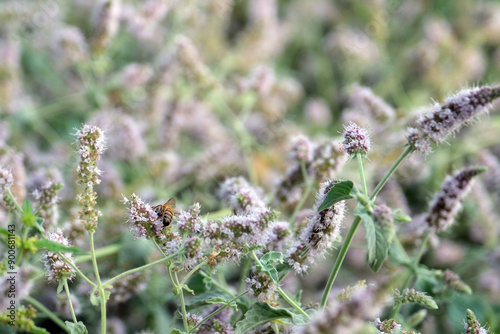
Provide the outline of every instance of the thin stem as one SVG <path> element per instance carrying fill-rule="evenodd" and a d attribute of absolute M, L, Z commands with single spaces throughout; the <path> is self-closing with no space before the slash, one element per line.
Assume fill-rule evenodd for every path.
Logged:
<path fill-rule="evenodd" d="M 187 280 L 202 267 L 208 262 L 208 258 L 200 263 L 195 267 L 187 274 L 186 274 L 181 283 L 181 285 L 182 285 L 186 284 Z"/>
<path fill-rule="evenodd" d="M 212 278 L 212 277 L 203 271 L 199 271 L 202 276 L 211 280 L 213 285 L 214 285 L 227 294 L 232 297 L 234 297 L 234 293 L 228 289 L 220 283 Z"/>
<path fill-rule="evenodd" d="M 70 308 L 71 313 L 73 320 L 74 323 L 77 324 L 77 321 L 73 306 L 72 304 L 70 291 L 68 285 L 67 280 L 65 277 L 63 283 L 64 284 L 64 288 L 67 296 L 68 304 Z"/>
<path fill-rule="evenodd" d="M 313 188 L 316 181 L 316 177 L 312 177 L 309 181 L 309 176 L 307 172 L 307 170 L 304 163 L 301 163 L 300 166 L 302 174 L 304 179 L 304 183 L 307 185 L 306 189 L 299 202 L 295 208 L 292 214 L 290 221 L 293 224 L 298 213 L 305 203 L 309 195 Z"/>
<path fill-rule="evenodd" d="M 121 248 L 122 246 L 118 244 L 113 244 L 99 249 L 95 251 L 95 255 L 97 259 L 98 258 L 106 256 L 117 253 Z M 90 255 L 85 255 L 75 256 L 75 262 L 80 263 L 92 260 L 92 256 L 89 254 Z"/>
<path fill-rule="evenodd" d="M 178 255 L 179 251 L 175 253 L 174 253 L 169 256 L 160 259 L 142 266 L 132 269 L 126 271 L 110 279 L 103 283 L 104 287 L 105 286 L 109 285 L 118 280 L 128 275 L 141 271 L 145 269 L 156 265 L 157 264 L 170 260 L 176 256 Z"/>
<path fill-rule="evenodd" d="M 294 301 L 286 294 L 286 292 L 281 289 L 278 282 L 275 282 L 276 288 L 282 298 L 286 300 L 290 305 L 302 314 L 308 319 L 310 319 L 310 316 Z M 252 256 L 257 263 L 258 266 L 263 267 L 262 264 L 259 259 L 256 255 L 254 251 L 252 249 L 251 254 Z"/>
<path fill-rule="evenodd" d="M 19 215 L 17 216 L 21 216 L 23 211 L 22 207 L 19 204 L 13 195 L 10 189 L 11 188 L 7 189 L 7 193 L 11 198 L 17 210 L 17 212 L 15 212 Z"/>
<path fill-rule="evenodd" d="M 184 298 L 183 289 L 181 285 L 179 283 L 177 272 L 174 272 L 174 276 L 175 280 L 176 288 L 179 294 L 180 299 L 182 316 L 183 320 L 184 330 L 188 332 L 187 314 L 185 302 Z"/>
<path fill-rule="evenodd" d="M 430 234 L 426 233 L 420 245 L 416 255 L 412 262 L 409 273 L 402 286 L 400 291 L 404 291 L 405 289 L 409 287 L 411 281 L 415 273 L 416 269 L 416 268 L 420 262 L 422 256 L 423 256 L 426 244 L 427 244 Z M 403 305 L 401 303 L 397 303 L 393 308 L 390 314 L 389 318 L 393 318 L 398 314 L 400 309 Z"/>
<path fill-rule="evenodd" d="M 238 292 L 240 292 L 244 290 L 246 282 L 246 278 L 250 272 L 252 261 L 252 259 L 248 257 L 245 262 L 241 271 L 240 272 L 241 274 L 239 283 Z"/>
<path fill-rule="evenodd" d="M 366 182 L 364 170 L 363 165 L 363 156 L 360 154 L 356 154 L 356 158 L 357 158 L 359 172 L 362 185 L 363 193 L 364 195 L 368 196 L 368 192 Z"/>
<path fill-rule="evenodd" d="M 355 233 L 361 222 L 361 218 L 357 216 L 354 220 L 349 231 L 345 241 L 342 246 L 333 268 L 326 286 L 324 291 L 321 303 L 321 307 L 324 309 L 326 305 L 330 291 L 332 287 L 352 241 Z M 414 151 L 413 147 L 409 146 L 407 148 L 398 158 L 393 164 L 382 179 L 375 188 L 370 196 L 370 200 L 374 200 L 380 191 L 395 171 L 406 157 Z"/>
<path fill-rule="evenodd" d="M 201 325 L 210 319 L 214 316 L 221 312 L 226 308 L 233 302 L 249 292 L 248 290 L 241 293 L 232 299 L 227 302 L 221 307 L 217 309 L 208 315 L 192 328 L 190 329 L 188 333 L 192 333 L 196 331 Z"/>
<path fill-rule="evenodd" d="M 68 333 L 70 332 L 63 321 L 55 314 L 35 299 L 29 296 L 25 296 L 23 299 L 27 302 L 32 305 L 43 313 L 55 323 L 65 331 Z"/>
<path fill-rule="evenodd" d="M 344 259 L 347 253 L 349 247 L 354 237 L 356 231 L 361 221 L 360 217 L 356 217 L 348 232 L 346 239 L 342 246 L 328 281 L 325 287 L 320 305 L 323 310 L 326 306 L 326 305 L 330 291 L 337 276 Z"/>
<path fill-rule="evenodd" d="M 103 286 L 101 282 L 95 254 L 94 237 L 93 239 L 94 231 L 89 233 L 91 256 L 92 254 L 92 260 L 94 271 L 97 281 L 97 287 L 99 291 L 100 302 L 101 310 L 101 333 L 106 334 L 106 301 L 105 294 Z"/>

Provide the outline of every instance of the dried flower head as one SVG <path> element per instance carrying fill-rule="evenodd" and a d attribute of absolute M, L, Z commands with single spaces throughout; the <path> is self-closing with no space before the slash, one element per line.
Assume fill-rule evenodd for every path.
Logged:
<path fill-rule="evenodd" d="M 344 130 L 343 135 L 345 139 L 343 143 L 343 147 L 345 152 L 351 156 L 357 154 L 367 155 L 371 145 L 369 136 L 367 130 L 359 127 L 356 123 L 351 122 L 347 125 L 344 125 Z"/>
<path fill-rule="evenodd" d="M 437 143 L 444 141 L 447 137 L 459 130 L 462 126 L 466 125 L 483 113 L 487 112 L 491 106 L 491 102 L 500 96 L 500 87 L 494 87 L 484 86 L 470 89 L 465 89 L 446 99 L 443 105 L 436 103 L 429 112 L 423 115 L 418 119 L 419 127 L 423 134 Z"/>
<path fill-rule="evenodd" d="M 55 252 L 50 251 L 46 251 L 44 255 L 44 264 L 50 280 L 54 280 L 58 282 L 62 279 L 68 279 L 70 280 L 75 277 L 75 271 L 71 265 L 67 263 Z M 69 241 L 64 237 L 61 229 L 57 229 L 56 232 L 48 234 L 48 239 L 53 241 L 65 246 L 70 246 Z M 74 261 L 72 257 L 72 253 L 66 252 L 60 252 L 70 262 L 74 265 Z"/>
<path fill-rule="evenodd" d="M 430 205 L 430 209 L 425 220 L 429 227 L 436 229 L 437 232 L 441 232 L 448 228 L 453 223 L 455 218 L 461 207 L 461 200 L 466 196 L 470 189 L 473 178 L 486 170 L 482 167 L 468 167 L 458 171 L 452 176 L 448 175 L 445 179 L 440 193 L 436 194 Z"/>

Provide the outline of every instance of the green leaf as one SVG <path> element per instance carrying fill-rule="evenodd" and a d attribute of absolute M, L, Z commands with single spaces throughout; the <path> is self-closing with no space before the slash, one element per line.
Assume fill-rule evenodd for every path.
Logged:
<path fill-rule="evenodd" d="M 64 279 L 66 278 L 64 278 L 60 280 L 56 291 L 57 294 L 60 294 L 64 288 Z"/>
<path fill-rule="evenodd" d="M 381 226 L 374 223 L 372 215 L 367 211 L 365 207 L 358 204 L 355 209 L 354 214 L 362 219 L 365 229 L 365 237 L 367 242 L 368 260 L 369 265 L 373 272 L 377 272 L 381 267 L 387 256 L 390 245 L 384 232 Z"/>
<path fill-rule="evenodd" d="M 172 334 L 182 334 L 183 332 L 178 329 L 174 329 L 169 333 Z"/>
<path fill-rule="evenodd" d="M 6 229 L 2 227 L 0 227 L 0 234 L 2 234 L 8 237 L 10 234 L 10 232 Z"/>
<path fill-rule="evenodd" d="M 209 304 L 208 300 L 214 300 L 214 298 L 218 298 L 222 299 L 226 301 L 231 299 L 231 296 L 224 292 L 220 290 L 214 290 L 208 291 L 205 293 L 199 294 L 190 299 L 191 300 L 190 304 L 186 305 L 186 309 L 189 311 L 205 306 Z"/>
<path fill-rule="evenodd" d="M 77 247 L 68 247 L 54 241 L 42 239 L 35 241 L 35 245 L 40 248 L 45 248 L 49 251 L 58 252 L 70 252 L 74 254 L 85 254 L 89 253 Z"/>
<path fill-rule="evenodd" d="M 88 332 L 85 326 L 81 321 L 75 324 L 75 323 L 68 321 L 65 322 L 67 329 L 68 329 L 70 334 L 88 334 Z"/>
<path fill-rule="evenodd" d="M 259 269 L 266 274 L 272 279 L 275 284 L 279 285 L 279 275 L 275 265 L 283 263 L 284 257 L 282 253 L 278 252 L 268 252 L 260 259 L 261 265 Z"/>
<path fill-rule="evenodd" d="M 328 192 L 323 202 L 318 209 L 318 213 L 330 207 L 336 203 L 340 201 L 349 199 L 354 198 L 359 191 L 355 185 L 352 181 L 346 180 L 348 181 L 342 181 L 335 183 L 332 187 Z"/>
<path fill-rule="evenodd" d="M 217 305 L 228 305 L 226 306 L 233 308 L 236 312 L 237 308 L 237 304 L 236 301 L 234 301 L 230 303 L 229 300 L 219 297 L 212 297 L 214 298 L 207 299 L 206 302 L 210 304 Z"/>
<path fill-rule="evenodd" d="M 237 323 L 235 333 L 238 334 L 242 334 L 254 329 L 268 322 L 280 319 L 296 325 L 306 325 L 309 321 L 303 314 L 296 314 L 287 309 L 273 307 L 266 303 L 256 303 L 246 312 L 243 319 Z"/>
<path fill-rule="evenodd" d="M 36 217 L 33 212 L 30 202 L 26 198 L 25 200 L 22 207 L 22 214 L 20 219 L 22 223 L 28 226 L 34 226 L 36 221 Z"/>

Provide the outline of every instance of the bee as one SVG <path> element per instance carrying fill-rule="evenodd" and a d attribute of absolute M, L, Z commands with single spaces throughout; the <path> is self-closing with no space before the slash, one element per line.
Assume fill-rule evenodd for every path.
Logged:
<path fill-rule="evenodd" d="M 177 213 L 178 212 L 174 211 L 176 205 L 176 201 L 174 198 L 170 198 L 166 203 L 154 206 L 152 209 L 156 212 L 159 218 L 162 222 L 164 227 L 168 227 Z"/>

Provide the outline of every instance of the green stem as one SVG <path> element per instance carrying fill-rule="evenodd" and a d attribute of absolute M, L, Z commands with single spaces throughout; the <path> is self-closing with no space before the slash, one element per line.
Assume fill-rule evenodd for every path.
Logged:
<path fill-rule="evenodd" d="M 98 258 L 106 256 L 117 253 L 121 248 L 122 246 L 118 244 L 113 244 L 99 249 L 95 251 L 95 255 L 97 259 Z M 78 263 L 86 262 L 87 261 L 92 260 L 92 256 L 90 255 L 81 255 L 79 256 L 75 256 L 75 262 Z"/>
<path fill-rule="evenodd" d="M 13 195 L 10 189 L 11 188 L 7 189 L 7 193 L 11 198 L 15 206 L 18 211 L 17 212 L 18 216 L 21 216 L 23 211 L 22 207 L 19 204 Z"/>
<path fill-rule="evenodd" d="M 209 275 L 203 271 L 199 271 L 202 276 L 211 280 L 212 284 L 219 288 L 222 291 L 229 295 L 229 296 L 234 297 L 234 293 L 231 291 L 226 287 L 214 279 Z"/>
<path fill-rule="evenodd" d="M 187 280 L 202 267 L 208 262 L 208 258 L 200 263 L 195 267 L 187 274 L 186 274 L 181 283 L 181 285 L 182 285 L 186 284 Z"/>
<path fill-rule="evenodd" d="M 65 291 L 67 296 L 68 302 L 73 320 L 74 323 L 77 324 L 77 320 L 76 317 L 72 303 L 71 298 L 71 296 L 66 278 L 64 278 L 64 282 L 63 280 Z"/>
<path fill-rule="evenodd" d="M 356 154 L 356 158 L 357 158 L 359 172 L 362 185 L 363 193 L 366 196 L 368 196 L 368 192 L 366 182 L 364 170 L 363 165 L 363 156 L 360 154 Z"/>
<path fill-rule="evenodd" d="M 361 221 L 360 217 L 356 217 L 348 232 L 346 239 L 342 245 L 342 246 L 328 281 L 325 287 L 320 305 L 323 310 L 326 306 L 329 294 L 343 262 L 347 253 L 349 247 L 354 237 L 356 231 Z"/>
<path fill-rule="evenodd" d="M 246 279 L 247 277 L 250 272 L 252 261 L 252 259 L 251 258 L 247 258 L 245 262 L 241 271 L 240 272 L 241 274 L 239 283 L 238 292 L 240 292 L 244 290 L 246 283 Z"/>
<path fill-rule="evenodd" d="M 301 163 L 300 166 L 302 174 L 304 179 L 304 183 L 307 185 L 306 189 L 299 202 L 295 208 L 292 214 L 290 221 L 293 225 L 294 224 L 296 216 L 305 203 L 316 182 L 316 178 L 312 177 L 310 181 L 309 178 L 306 167 L 304 163 Z"/>
<path fill-rule="evenodd" d="M 47 308 L 42 304 L 33 298 L 29 296 L 25 296 L 23 299 L 27 302 L 32 305 L 43 313 L 55 323 L 65 331 L 68 333 L 70 332 L 63 321 L 55 314 Z"/>
<path fill-rule="evenodd" d="M 411 281 L 416 272 L 416 269 L 424 253 L 425 247 L 428 241 L 430 235 L 431 234 L 427 233 L 422 240 L 416 255 L 412 262 L 409 273 L 402 286 L 400 291 L 404 291 L 405 289 L 409 287 Z M 397 303 L 393 308 L 390 314 L 389 318 L 393 318 L 398 314 L 400 309 L 403 305 L 401 303 Z"/>
<path fill-rule="evenodd" d="M 180 299 L 182 316 L 183 320 L 184 330 L 187 332 L 189 328 L 188 326 L 187 319 L 187 314 L 185 302 L 184 298 L 183 289 L 179 282 L 177 273 L 175 271 L 174 275 L 176 288 L 179 294 Z"/>
<path fill-rule="evenodd" d="M 142 266 L 132 269 L 126 271 L 110 279 L 103 283 L 104 287 L 105 286 L 109 285 L 118 280 L 128 275 L 141 271 L 145 269 L 156 265 L 157 264 L 170 260 L 176 256 L 178 255 L 179 251 L 175 253 L 174 253 L 169 256 L 160 259 Z"/>
<path fill-rule="evenodd" d="M 276 286 L 276 288 L 282 298 L 286 300 L 290 305 L 302 314 L 308 319 L 310 319 L 310 316 L 294 301 L 286 294 L 286 292 L 281 289 L 278 282 L 274 282 Z M 254 251 L 252 249 L 251 254 L 252 256 L 257 263 L 257 265 L 261 267 L 262 268 L 263 266 L 259 259 L 256 255 Z"/>
<path fill-rule="evenodd" d="M 92 262 L 94 270 L 95 275 L 97 280 L 97 287 L 99 292 L 101 311 L 101 333 L 106 334 L 106 300 L 105 293 L 100 277 L 95 254 L 94 236 L 94 231 L 89 233 L 91 256 L 92 254 Z"/>
<path fill-rule="evenodd" d="M 197 325 L 190 329 L 188 333 L 192 333 L 196 331 L 201 325 L 217 314 L 221 312 L 226 308 L 233 302 L 249 292 L 248 290 L 241 293 L 229 301 L 227 302 L 221 307 L 217 309 L 208 315 L 197 324 Z"/>
<path fill-rule="evenodd" d="M 345 241 L 342 246 L 331 273 L 323 294 L 321 302 L 321 308 L 325 309 L 328 298 L 331 289 L 337 276 L 352 241 L 355 233 L 361 222 L 361 218 L 357 216 L 354 220 L 349 231 Z M 374 200 L 380 191 L 395 171 L 406 157 L 414 151 L 413 147 L 408 146 L 407 148 L 398 158 L 393 164 L 382 179 L 375 188 L 373 192 L 370 196 L 370 200 Z"/>

